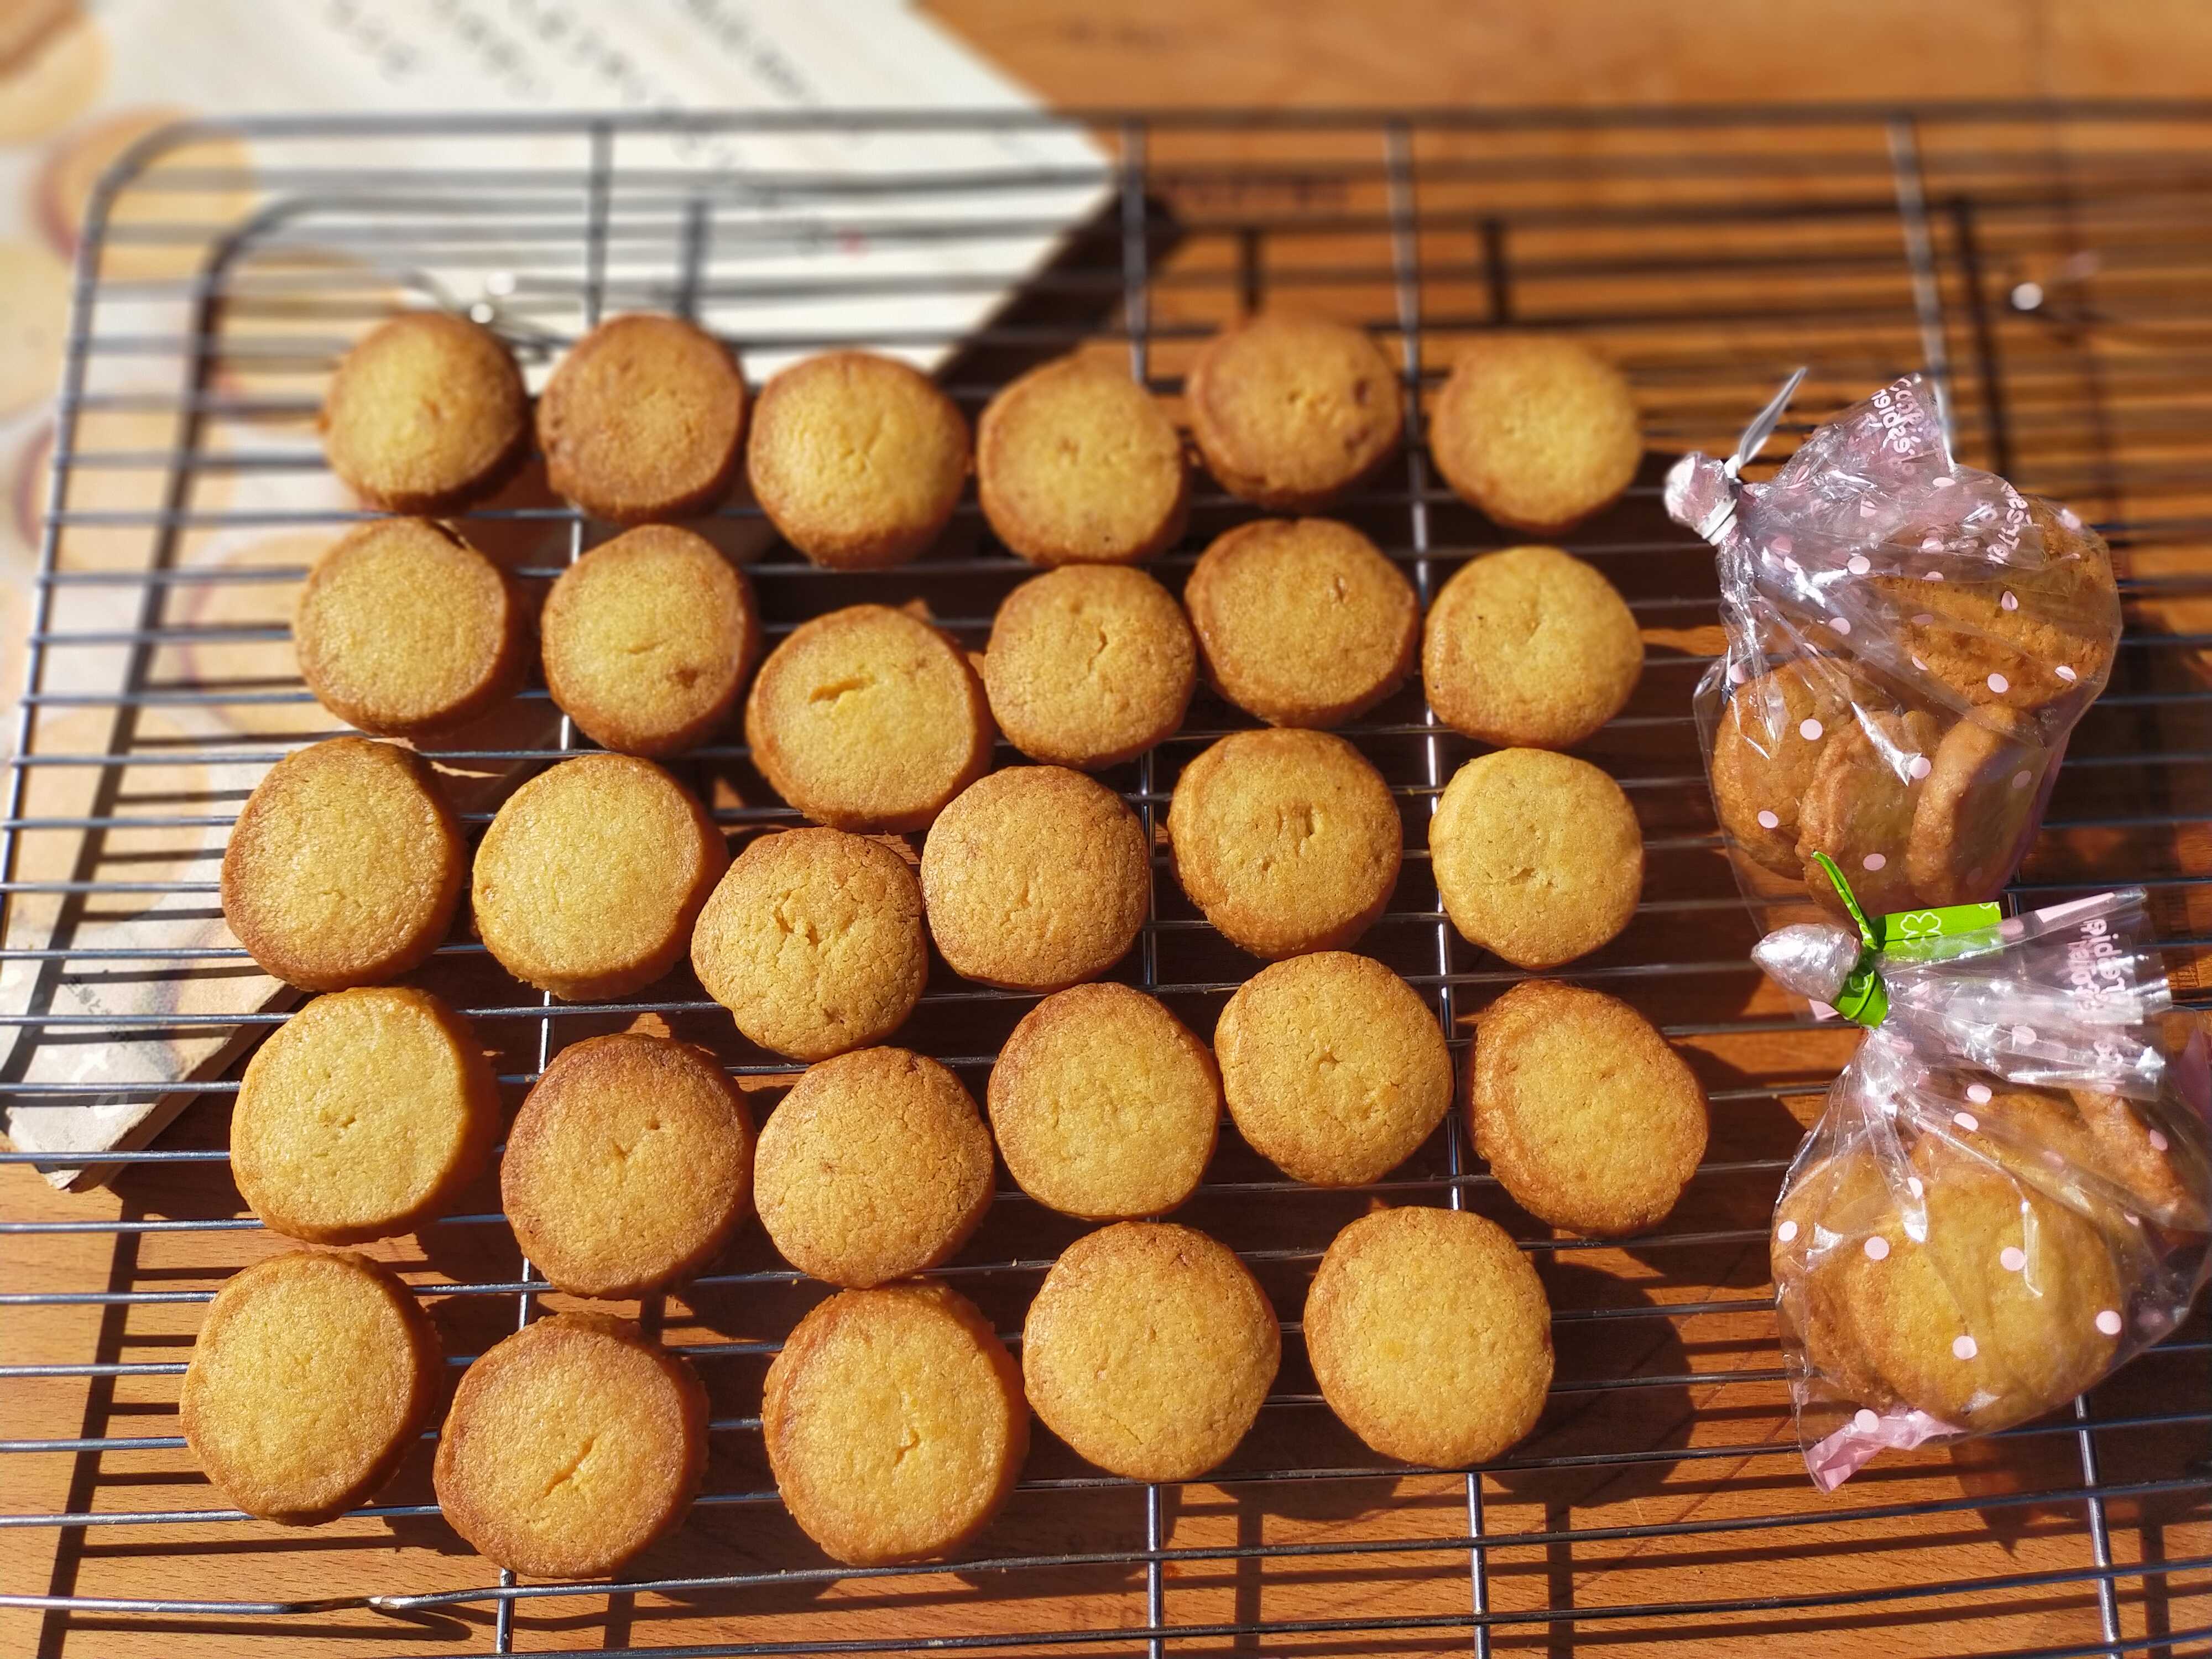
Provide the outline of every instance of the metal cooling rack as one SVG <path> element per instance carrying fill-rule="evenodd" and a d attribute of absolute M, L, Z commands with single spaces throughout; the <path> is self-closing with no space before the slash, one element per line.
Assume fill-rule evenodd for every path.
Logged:
<path fill-rule="evenodd" d="M 2204 1003 L 2212 684 L 2212 105 L 1650 112 L 303 118 L 191 127 L 126 156 L 86 209 L 8 804 L 4 970 L 17 976 L 0 1100 L 64 1111 L 184 1096 L 184 1115 L 101 1191 L 58 1194 L 27 1167 L 1 1171 L 0 1626 L 25 1653 L 289 1653 L 1579 1650 L 2094 1653 L 2203 1651 L 2212 1633 L 2205 1316 L 2059 1417 L 1948 1455 L 1892 1459 L 1824 1501 L 1799 1469 L 1769 1311 L 1765 1222 L 1781 1171 L 1849 1039 L 1796 1019 L 1747 967 L 1751 933 L 1720 857 L 1686 712 L 1690 686 L 1716 644 L 1710 556 L 1657 510 L 1665 453 L 1722 448 L 1791 366 L 1813 366 L 1796 412 L 1813 420 L 1923 362 L 1942 375 L 1962 453 L 2096 519 L 2120 553 L 2130 628 L 2109 693 L 2081 727 L 2019 897 L 2149 884 L 2184 1001 Z M 1071 348 L 1112 352 L 1170 397 L 1197 340 L 1261 302 L 1317 308 L 1370 326 L 1399 359 L 1417 406 L 1470 332 L 1505 324 L 1570 329 L 1597 341 L 1636 382 L 1656 454 L 1626 501 L 1571 538 L 1629 594 L 1653 649 L 1638 701 L 1586 749 L 1632 792 L 1650 852 L 1645 903 L 1621 940 L 1571 969 L 1661 1019 L 1711 1088 L 1714 1144 L 1680 1208 L 1650 1237 L 1612 1245 L 1551 1237 L 1514 1211 L 1466 1151 L 1458 1115 L 1391 1180 L 1349 1195 L 1281 1181 L 1230 1132 L 1187 1218 L 1237 1247 L 1285 1316 L 1285 1368 L 1251 1439 L 1208 1481 L 1157 1488 L 1100 1476 L 1040 1430 L 1021 1490 L 968 1562 L 854 1572 L 824 1564 L 777 1506 L 754 1414 L 765 1358 L 817 1294 L 750 1230 L 723 1267 L 640 1316 L 698 1365 L 714 1398 L 712 1466 L 688 1522 L 612 1588 L 514 1583 L 459 1546 L 429 1498 L 427 1445 L 378 1504 L 307 1533 L 220 1510 L 174 1432 L 173 1395 L 201 1304 L 229 1271 L 272 1249 L 227 1179 L 228 1036 L 281 1022 L 286 1006 L 217 927 L 214 860 L 246 787 L 283 751 L 333 730 L 291 671 L 282 596 L 354 514 L 323 479 L 309 424 L 335 354 L 397 302 L 472 304 L 539 368 L 605 313 L 812 302 L 822 320 L 730 329 L 746 361 L 845 342 L 932 350 L 970 416 L 1013 373 Z M 1534 1252 L 1556 1309 L 1559 1382 L 1538 1432 L 1492 1468 L 1431 1474 L 1382 1465 L 1321 1406 L 1296 1338 L 1304 1283 L 1334 1231 L 1379 1196 L 1495 1214 Z M 1454 936 L 1427 877 L 1422 819 L 1471 744 L 1430 720 L 1415 686 L 1351 728 L 1403 803 L 1409 857 L 1392 909 L 1362 943 L 1428 994 L 1462 1056 L 1470 1013 L 1516 975 Z M 552 1004 L 457 939 L 422 972 L 497 1045 L 511 1103 L 565 1042 L 641 1021 L 712 1045 L 750 1087 L 790 1070 L 744 1044 L 684 972 L 621 1004 Z M 970 502 L 924 562 L 876 576 L 814 572 L 735 503 L 705 527 L 747 553 L 772 635 L 833 605 L 919 599 L 974 647 L 1023 568 L 994 544 Z M 561 1301 L 516 1254 L 489 1182 L 465 1212 L 386 1247 L 464 1357 Z M 1341 511 L 1409 568 L 1423 595 L 1500 538 L 1431 478 L 1415 415 L 1404 457 Z M 1206 928 L 1156 862 L 1154 913 L 1123 972 L 1203 1031 L 1252 963 Z M 999 1203 L 947 1276 L 1009 1330 L 1073 1224 L 1030 1204 L 1001 1176 Z M 441 750 L 475 824 L 518 776 L 580 745 L 537 690 L 499 725 Z M 601 535 L 524 477 L 465 527 L 526 581 L 543 581 Z M 962 984 L 939 968 L 902 1042 L 941 1056 L 979 1091 L 998 1042 L 1030 1000 Z M 1180 765 L 1243 717 L 1202 692 L 1183 733 L 1111 777 L 1154 831 Z M 878 149 L 883 173 L 713 166 L 713 145 L 799 131 Z M 732 831 L 789 818 L 726 740 L 684 766 Z M 995 293 L 1014 294 L 980 327 L 840 327 L 839 304 Z M 1094 210 L 1042 266 L 995 267 L 993 250 L 1054 228 L 1036 193 L 1063 191 Z M 900 158 L 942 133 L 989 135 L 1006 158 L 952 175 Z M 938 248 L 968 258 L 958 269 L 842 270 L 824 248 Z M 1249 510 L 1208 486 L 1164 580 Z M 1024 161 L 1021 138 L 1095 133 L 1097 164 Z M 131 1086 L 86 1067 L 131 1056 Z"/>

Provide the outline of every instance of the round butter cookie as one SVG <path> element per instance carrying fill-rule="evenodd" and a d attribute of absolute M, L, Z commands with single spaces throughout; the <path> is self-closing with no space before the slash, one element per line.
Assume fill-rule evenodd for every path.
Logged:
<path fill-rule="evenodd" d="M 1022 584 L 1000 602 L 981 669 L 994 717 L 1012 744 L 1040 762 L 1093 771 L 1131 760 L 1180 728 L 1195 686 L 1196 647 L 1182 609 L 1164 588 L 1142 572 L 1111 567 L 1082 566 L 1051 571 Z"/>
<path fill-rule="evenodd" d="M 1469 1076 L 1470 1124 L 1475 1147 L 1515 1201 L 1543 1221 L 1586 1237 L 1615 1237 L 1647 1230 L 1671 1211 L 1704 1153 L 1708 1133 L 1708 1102 L 1693 1073 L 1656 1029 L 1628 1005 L 1598 993 L 1552 981 L 1527 981 L 1513 987 L 1481 1014 Z"/>
<path fill-rule="evenodd" d="M 1149 847 L 1138 817 L 1115 793 L 1080 773 L 1056 767 L 1014 767 L 980 778 L 950 804 L 930 828 L 919 867 L 925 914 L 939 954 L 962 976 L 1006 989 L 1050 992 L 1097 977 L 1127 953 L 1143 925 L 1151 898 Z"/>
<path fill-rule="evenodd" d="M 1180 435 L 1157 400 L 1124 370 L 1093 358 L 1070 356 L 1042 365 L 1006 386 L 985 407 L 975 434 L 979 503 L 994 532 L 1017 555 L 1035 564 L 1128 563 L 1150 558 L 1172 546 L 1182 535 L 1190 496 Z"/>
<path fill-rule="evenodd" d="M 510 1129 L 501 1169 L 501 1201 L 524 1256 L 557 1288 L 580 1296 L 611 1299 L 638 1297 L 699 1270 L 716 1258 L 749 1208 L 754 1135 L 750 1118 L 739 1091 L 710 1054 L 691 1045 L 644 1033 L 616 1033 L 587 1039 L 559 1051 L 528 1093 Z"/>
<path fill-rule="evenodd" d="M 1251 1273 L 1230 1249 L 1202 1233 L 1168 1224 L 1127 1220 L 1088 1234 L 1068 1247 L 1047 1274 L 1025 1316 L 1023 1338 L 1024 1383 L 1032 1409 L 1076 1453 L 1109 1473 L 1146 1481 L 1194 1480 L 1225 1460 L 1250 1428 L 1279 1367 L 1280 1333 L 1273 1308 Z"/>
<path fill-rule="evenodd" d="M 1016 1182 L 1031 1197 L 1054 1210 L 1095 1221 L 1158 1216 L 1179 1206 L 1195 1190 L 1214 1148 L 1223 1101 L 1219 1075 L 1209 1050 L 1154 998 L 1122 984 L 1081 985 L 1045 998 L 1014 1027 L 990 1073 L 986 1103 L 996 1145 Z"/>
<path fill-rule="evenodd" d="M 483 1352 L 464 1372 L 442 1428 L 433 1468 L 436 1498 L 447 1522 L 491 1563 L 532 1578 L 575 1579 L 608 1577 L 681 1520 L 703 1476 L 708 1447 L 707 1394 L 687 1361 L 650 1343 L 632 1322 L 574 1312 L 541 1318 Z"/>
<path fill-rule="evenodd" d="M 528 401 L 521 374 L 507 347 L 491 331 L 462 317 L 436 311 L 412 311 L 378 325 L 346 352 L 329 385 L 320 417 L 325 456 L 332 470 L 360 498 L 389 513 L 419 513 L 456 504 L 492 486 L 520 449 L 528 431 Z"/>
<path fill-rule="evenodd" d="M 1357 328 L 1307 315 L 1269 313 L 1220 331 L 1200 349 L 1185 381 L 1185 396 L 1194 438 L 1212 476 L 1232 495 L 1276 510 L 1310 510 L 1324 505 L 1370 476 L 1396 448 L 1404 423 L 1397 373 L 1374 342 Z"/>
<path fill-rule="evenodd" d="M 993 1164 L 991 1140 L 969 1094 L 951 1072 L 934 1060 L 902 1049 L 876 1047 L 812 1065 L 770 1115 L 759 1139 L 755 1164 L 755 1199 L 763 1225 L 782 1256 L 802 1272 L 844 1287 L 864 1288 L 916 1273 L 948 1259 L 977 1227 L 992 1199 Z"/>
<path fill-rule="evenodd" d="M 1431 410 L 1429 446 L 1439 471 L 1459 495 L 1499 526 L 1534 534 L 1559 534 L 1618 500 L 1633 479 L 1644 447 L 1637 410 L 1626 382 L 1617 369 L 1572 338 L 1540 334 L 1497 333 L 1479 337 L 1461 353 Z"/>
<path fill-rule="evenodd" d="M 1640 826 L 1623 790 L 1606 772 L 1575 757 L 1536 749 L 1504 749 L 1463 764 L 1446 787 L 1429 827 L 1432 873 L 1445 910 L 1462 936 L 1517 966 L 1534 969 L 1557 966 L 1597 949 L 1618 935 L 1633 916 L 1640 896 L 1644 861 Z"/>
<path fill-rule="evenodd" d="M 762 389 L 745 455 L 751 492 L 779 532 L 812 562 L 831 568 L 878 568 L 908 562 L 933 543 L 952 516 L 969 465 L 969 432 L 956 405 L 932 381 L 902 362 L 867 353 L 842 350 L 805 359 L 779 373 Z"/>
<path fill-rule="evenodd" d="M 799 1525 L 831 1559 L 855 1567 L 930 1559 L 951 1555 L 982 1531 L 1011 1494 L 1028 1448 L 1029 1419 L 1018 1367 L 975 1305 L 941 1285 L 911 1283 L 840 1291 L 813 1309 L 799 1324 L 768 1369 L 762 1413 L 766 1449 L 780 1495 Z"/>
<path fill-rule="evenodd" d="M 945 805 L 988 769 L 994 731 L 982 685 L 963 652 L 941 631 L 907 612 L 870 604 L 833 611 L 802 624 L 768 656 L 747 697 L 744 727 L 755 765 L 786 802 L 817 821 L 847 830 L 905 831 L 927 828 Z"/>
<path fill-rule="evenodd" d="M 447 527 L 417 519 L 393 519 L 362 524 L 318 559 L 301 592 L 292 629 L 301 674 L 319 702 L 362 732 L 416 737 L 441 732 L 479 718 L 520 688 L 525 670 L 525 619 L 519 599 L 498 568 Z"/>
<path fill-rule="evenodd" d="M 1241 986 L 1222 1010 L 1214 1037 L 1228 1111 L 1249 1144 L 1288 1175 L 1316 1186 L 1354 1186 L 1377 1180 L 1405 1160 L 1435 1129 L 1451 1102 L 1454 1068 L 1435 1012 L 1395 974 L 1368 957 L 1327 951 L 1273 963 Z"/>
<path fill-rule="evenodd" d="M 696 798 L 653 763 L 622 755 L 589 754 L 561 762 L 529 781 L 501 805 L 479 845 L 473 869 L 472 896 L 477 927 L 488 950 L 514 977 L 569 1001 L 622 997 L 659 979 L 684 955 L 696 918 L 728 864 L 726 842 Z"/>
<path fill-rule="evenodd" d="M 1844 872 L 1863 913 L 1870 916 L 1912 908 L 1920 902 L 1909 874 L 1908 843 L 1923 781 L 1931 770 L 1941 728 L 1933 716 L 1917 711 L 1894 714 L 1866 714 L 1827 744 L 1799 808 L 1800 846 L 1807 887 L 1814 900 L 1841 919 L 1849 919 L 1841 897 L 1826 871 L 1812 860 L 1815 852 L 1826 854 Z"/>
<path fill-rule="evenodd" d="M 1511 548 L 1470 561 L 1436 595 L 1427 620 L 1422 651 L 1423 681 L 1429 702 L 1438 717 L 1455 729 L 1495 745 L 1567 749 L 1592 735 L 1625 707 L 1641 675 L 1644 649 L 1634 617 L 1617 591 L 1595 568 L 1554 547 Z"/>
<path fill-rule="evenodd" d="M 301 1526 L 328 1520 L 373 1496 L 392 1476 L 427 1424 L 443 1384 L 441 1356 L 435 1332 L 409 1287 L 382 1265 L 353 1254 L 299 1250 L 261 1261 L 228 1278 L 207 1308 L 183 1381 L 179 1407 L 183 1436 L 212 1485 L 229 1503 L 258 1518 Z"/>
<path fill-rule="evenodd" d="M 1798 850 L 1801 805 L 1828 747 L 1853 727 L 1853 704 L 1887 703 L 1831 660 L 1810 659 L 1781 665 L 1735 690 L 1720 714 L 1714 737 L 1710 773 L 1720 822 L 1746 856 L 1775 874 L 1798 879 L 1804 867 Z"/>
<path fill-rule="evenodd" d="M 1496 1458 L 1531 1431 L 1544 1406 L 1553 1370 L 1548 1301 L 1534 1267 L 1501 1227 L 1472 1212 L 1412 1206 L 1365 1215 L 1337 1233 L 1308 1291 L 1303 1318 L 1305 1346 L 1323 1398 L 1340 1419 L 1376 1452 L 1416 1464 L 1456 1468 Z"/>
<path fill-rule="evenodd" d="M 885 844 L 833 830 L 805 828 L 757 837 L 735 859 L 701 913 L 692 935 L 690 960 L 704 989 L 730 1011 L 740 1033 L 764 1048 L 809 1062 L 880 1042 L 903 1024 L 921 995 L 929 968 L 920 884 L 908 863 Z"/>
<path fill-rule="evenodd" d="M 461 891 L 466 854 L 452 813 L 439 795 L 428 765 L 406 750 L 360 738 L 339 738 L 300 749 L 276 764 L 252 792 L 232 830 L 222 859 L 220 886 L 224 919 L 240 944 L 265 972 L 304 990 L 336 990 L 390 980 L 417 966 L 445 939 Z"/>
<path fill-rule="evenodd" d="M 501 1121 L 495 1073 L 467 1022 L 429 993 L 406 988 L 367 988 L 338 992 L 311 1000 L 272 1031 L 249 1060 L 240 1085 L 230 1128 L 231 1173 L 246 1203 L 265 1226 L 319 1244 L 356 1242 L 408 1233 L 446 1212 L 486 1164 Z"/>
<path fill-rule="evenodd" d="M 744 380 L 727 349 L 712 335 L 674 316 L 638 313 L 601 322 L 568 350 L 545 386 L 536 412 L 537 433 L 552 489 L 595 518 L 624 525 L 684 517 L 723 494 L 736 471 L 746 410 Z"/>
<path fill-rule="evenodd" d="M 1373 707 L 1399 688 L 1413 665 L 1420 625 L 1419 602 L 1410 582 L 1366 538 L 1347 526 L 1325 520 L 1261 520 L 1231 530 L 1210 544 L 1189 576 L 1184 596 L 1211 680 L 1229 701 L 1275 726 L 1324 727 L 1340 725 Z"/>
<path fill-rule="evenodd" d="M 1977 709 L 1954 725 L 1936 746 L 1929 771 L 1915 804 L 1906 848 L 1907 871 L 1922 904 L 1945 906 L 1992 898 L 2016 864 L 2052 756 L 2039 739 L 2033 720 L 2004 707 L 1990 706 Z"/>
<path fill-rule="evenodd" d="M 604 543 L 563 571 L 547 596 L 539 625 L 545 678 L 553 700 L 593 742 L 606 749 L 649 757 L 675 753 L 700 743 L 722 725 L 757 656 L 762 633 L 750 585 L 732 562 L 700 536 L 671 526 L 644 526 Z"/>
<path fill-rule="evenodd" d="M 1351 744 L 1332 735 L 1302 729 L 1235 732 L 1210 746 L 1186 766 L 1176 785 L 1167 822 L 1177 875 L 1185 892 L 1225 938 L 1253 955 L 1272 959 L 1349 945 L 1386 909 L 1401 864 L 1403 829 L 1389 785 Z"/>

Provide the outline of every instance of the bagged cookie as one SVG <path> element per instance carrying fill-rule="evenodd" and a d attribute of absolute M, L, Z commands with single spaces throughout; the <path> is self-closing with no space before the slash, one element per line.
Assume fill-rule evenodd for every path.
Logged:
<path fill-rule="evenodd" d="M 1768 435 L 1795 381 L 1759 419 L 1729 461 L 1690 454 L 1668 474 L 1667 509 L 1715 545 L 1727 647 L 1700 682 L 1694 705 L 1719 821 L 1747 896 L 1762 907 L 1808 899 L 1840 916 L 1832 889 L 1811 860 L 1816 851 L 1835 859 L 1875 911 L 1990 899 L 2008 881 L 2034 836 L 2071 728 L 2106 683 L 2122 622 L 2109 550 L 2072 510 L 2021 494 L 2002 478 L 1954 461 L 1926 379 L 1906 375 L 1817 428 L 1769 482 L 1744 483 L 1740 471 Z"/>
<path fill-rule="evenodd" d="M 2207 1274 L 2212 1162 L 2208 1157 L 2206 1040 L 2195 1018 L 2175 1013 L 2138 889 L 2107 893 L 2005 920 L 1994 904 L 1907 911 L 1868 921 L 1838 880 L 1834 884 L 1858 927 L 1799 923 L 1767 934 L 1753 954 L 1778 981 L 1870 1027 L 1784 1177 L 1770 1241 L 1781 1338 L 1806 1463 L 1817 1486 L 1831 1491 L 1882 1449 L 1996 1431 L 2057 1409 L 2179 1325 Z"/>

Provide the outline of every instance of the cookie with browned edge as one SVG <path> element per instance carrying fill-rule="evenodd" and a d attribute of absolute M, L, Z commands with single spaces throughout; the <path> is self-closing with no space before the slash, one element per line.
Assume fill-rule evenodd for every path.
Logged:
<path fill-rule="evenodd" d="M 1009 740 L 1027 756 L 1048 763 L 1095 771 L 1136 757 L 1179 729 L 1195 687 L 1197 647 L 1182 610 L 1164 587 L 1141 571 L 1087 564 L 1050 571 L 1018 586 L 1000 604 L 981 669 L 994 717 Z"/>
<path fill-rule="evenodd" d="M 995 533 L 1014 553 L 1035 564 L 1127 563 L 1150 558 L 1175 544 L 1183 529 L 1190 493 L 1180 435 L 1157 399 L 1124 369 L 1091 357 L 1068 356 L 1039 366 L 1006 386 L 985 407 L 975 434 L 978 492 L 981 509 Z"/>
<path fill-rule="evenodd" d="M 536 410 L 537 432 L 552 489 L 595 518 L 624 525 L 682 517 L 706 506 L 726 489 L 737 467 L 747 404 L 744 378 L 727 348 L 690 322 L 660 313 L 633 313 L 604 321 L 568 349 L 546 385 Z"/>
<path fill-rule="evenodd" d="M 1404 421 L 1397 374 L 1380 349 L 1360 330 L 1304 313 L 1269 313 L 1223 330 L 1202 347 L 1186 377 L 1185 397 L 1194 437 L 1213 477 L 1233 495 L 1270 508 L 1307 511 L 1325 505 L 1375 471 L 1396 447 Z"/>
<path fill-rule="evenodd" d="M 521 374 L 506 344 L 487 329 L 459 315 L 425 310 L 405 313 L 379 325 L 346 351 L 331 380 L 320 415 L 325 453 L 334 472 L 361 498 L 387 512 L 416 513 L 452 507 L 493 486 L 520 448 L 529 430 L 528 399 Z"/>
<path fill-rule="evenodd" d="M 1459 495 L 1499 526 L 1536 534 L 1559 534 L 1616 501 L 1631 483 L 1641 458 L 1643 441 L 1636 404 L 1620 371 L 1575 339 L 1554 335 L 1500 332 L 1479 335 L 1463 348 L 1430 414 L 1430 449 L 1439 471 Z"/>

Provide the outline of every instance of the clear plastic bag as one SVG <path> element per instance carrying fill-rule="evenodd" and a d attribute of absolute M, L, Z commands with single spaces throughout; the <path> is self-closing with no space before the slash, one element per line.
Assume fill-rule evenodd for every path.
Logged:
<path fill-rule="evenodd" d="M 1808 1468 L 1824 1491 L 1834 1488 L 1881 1449 L 1994 1431 L 2054 1410 L 2176 1328 L 2206 1279 L 2212 1160 L 2208 1154 L 2205 1034 L 2193 1017 L 2174 1013 L 2139 890 L 2124 890 L 1945 935 L 1887 944 L 1869 959 L 1858 937 L 1831 923 L 1798 924 L 1767 935 L 1756 956 L 1785 987 L 1821 1001 L 1846 1001 L 1845 974 L 1875 972 L 1887 999 L 1785 1176 L 1771 1236 L 1780 1334 Z"/>
<path fill-rule="evenodd" d="M 1742 483 L 1737 473 L 1778 414 L 1778 398 L 1728 463 L 1692 453 L 1668 474 L 1668 511 L 1715 544 L 1727 647 L 1700 682 L 1694 707 L 1717 811 L 1744 891 L 1771 923 L 1784 918 L 1771 906 L 1809 902 L 1836 912 L 1832 890 L 1810 863 L 1813 851 L 1827 852 L 1848 873 L 1870 912 L 1990 899 L 2012 876 L 2038 828 L 2069 732 L 2106 682 L 2122 620 L 2108 549 L 2072 510 L 2017 493 L 2003 478 L 1953 461 L 1928 381 L 1906 376 L 1817 428 L 1768 483 Z"/>

